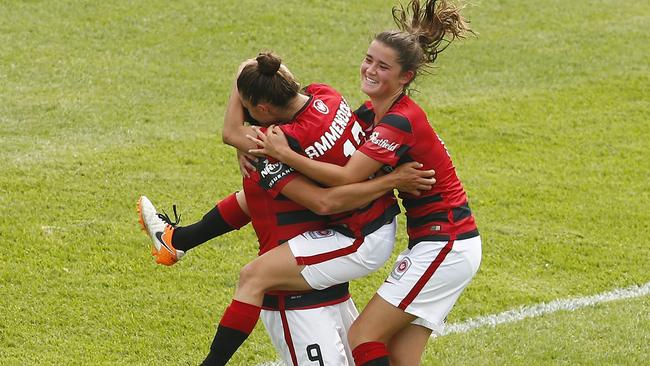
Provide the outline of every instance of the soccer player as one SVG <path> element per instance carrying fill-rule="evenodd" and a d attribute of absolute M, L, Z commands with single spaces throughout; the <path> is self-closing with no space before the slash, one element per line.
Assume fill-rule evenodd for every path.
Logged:
<path fill-rule="evenodd" d="M 433 181 L 421 178 L 432 173 L 412 169 L 401 178 L 393 174 L 363 183 L 332 189 L 320 188 L 281 164 L 261 158 L 257 163 L 256 181 L 244 179 L 244 187 L 253 218 L 253 224 L 260 238 L 260 242 L 277 244 L 295 236 L 290 242 L 301 248 L 301 244 L 313 250 L 316 242 L 334 243 L 339 251 L 332 254 L 321 250 L 323 258 L 304 258 L 313 265 L 316 283 L 325 282 L 317 276 L 327 275 L 328 268 L 321 269 L 318 263 L 326 263 L 330 256 L 344 259 L 363 267 L 348 276 L 360 276 L 383 264 L 390 254 L 394 237 L 393 211 L 385 212 L 385 207 L 394 207 L 394 198 L 384 195 L 401 181 L 408 182 L 414 192 L 419 188 L 428 188 Z M 312 85 L 306 88 L 306 94 L 300 94 L 292 85 L 289 89 L 288 97 L 270 100 L 287 92 L 283 88 L 292 77 L 276 57 L 264 53 L 254 61 L 243 64 L 237 81 L 244 85 L 240 93 L 238 85 L 233 88 L 224 125 L 224 140 L 237 145 L 237 139 L 249 147 L 253 146 L 241 133 L 232 138 L 227 132 L 243 128 L 243 103 L 249 103 L 250 114 L 262 122 L 268 121 L 289 120 L 285 127 L 288 133 L 294 133 L 296 147 L 306 146 L 305 151 L 313 151 L 321 157 L 334 161 L 346 159 L 362 141 L 362 128 L 354 118 L 342 97 L 331 88 L 324 85 Z M 225 364 L 254 326 L 259 315 L 259 305 L 237 300 L 237 292 L 235 299 L 224 314 L 205 364 Z M 144 222 L 154 243 L 154 251 L 159 263 L 172 263 L 185 253 L 183 249 L 175 248 L 178 235 L 185 236 L 186 228 L 174 227 L 168 219 L 164 224 L 148 200 L 140 202 Z M 349 223 L 348 230 L 368 230 L 369 236 L 383 229 L 382 234 L 375 234 L 376 238 L 349 238 L 331 230 L 312 231 L 296 236 L 308 230 L 310 222 L 317 222 L 324 219 L 304 209 L 297 209 L 284 196 L 322 214 L 337 212 L 364 205 L 376 198 L 386 197 L 381 201 L 375 201 L 363 211 L 348 213 L 345 217 L 337 218 L 335 223 Z M 261 186 L 275 197 L 274 206 L 285 205 L 284 212 L 273 211 L 273 205 L 260 204 L 259 198 L 248 198 L 255 189 L 259 192 Z M 220 209 L 228 206 L 222 200 L 213 214 L 204 217 L 206 227 L 223 215 Z M 281 228 L 285 225 L 300 228 L 303 223 L 302 231 L 263 230 L 273 223 Z M 318 286 L 323 289 L 347 282 L 338 277 Z M 277 287 L 299 290 L 312 290 L 311 286 L 307 284 L 297 288 L 282 285 Z M 270 79 L 271 85 L 257 85 L 260 79 Z M 329 356 L 326 364 L 344 364 Z M 316 347 L 307 351 L 310 359 L 315 357 Z M 240 225 L 227 219 L 234 225 L 211 225 L 235 228 Z M 242 277 L 249 275 L 250 265 L 242 271 Z M 377 221 L 362 226 L 369 216 Z M 267 93 L 259 100 L 255 99 L 260 90 Z M 274 234 L 273 239 L 265 238 L 264 232 Z M 208 238 L 216 232 L 212 231 L 200 237 Z M 256 221 L 255 213 L 263 211 Z M 270 252 L 260 252 L 264 258 Z M 153 231 L 164 233 L 158 237 Z M 372 250 L 356 251 L 368 247 Z M 264 293 L 273 288 L 263 288 Z M 242 278 L 238 290 L 242 288 Z M 293 272 L 301 278 L 299 272 Z"/>
<path fill-rule="evenodd" d="M 295 154 L 287 146 L 281 129 L 272 128 L 254 140 L 264 148 L 250 151 L 274 157 L 315 180 L 331 187 L 360 181 L 384 167 L 392 168 L 409 161 L 420 161 L 426 169 L 435 169 L 436 183 L 431 190 L 419 196 L 400 193 L 407 216 L 408 247 L 399 256 L 393 270 L 350 329 L 349 338 L 357 365 L 418 365 L 427 341 L 432 332 L 441 333 L 446 316 L 477 271 L 481 260 L 481 240 L 461 182 L 458 178 L 446 147 L 429 123 L 425 113 L 405 92 L 423 67 L 430 66 L 451 41 L 465 37 L 471 30 L 457 7 L 445 1 L 428 0 L 422 4 L 415 0 L 406 7 L 393 7 L 393 16 L 400 30 L 380 32 L 370 44 L 360 67 L 362 91 L 370 98 L 355 113 L 359 119 L 372 124 L 368 139 L 352 156 L 345 166 L 323 163 Z"/>

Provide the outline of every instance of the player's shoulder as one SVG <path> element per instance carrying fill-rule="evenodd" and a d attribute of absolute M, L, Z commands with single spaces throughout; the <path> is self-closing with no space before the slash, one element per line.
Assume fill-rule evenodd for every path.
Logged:
<path fill-rule="evenodd" d="M 342 96 L 336 89 L 331 86 L 327 84 L 321 83 L 312 83 L 305 88 L 305 90 L 308 94 L 315 95 L 323 95 Z"/>
<path fill-rule="evenodd" d="M 381 126 L 388 126 L 395 129 L 405 133 L 412 133 L 413 131 L 412 121 L 409 119 L 408 115 L 406 115 L 397 111 L 391 111 L 382 117 L 378 124 Z"/>
<path fill-rule="evenodd" d="M 386 115 L 381 118 L 380 123 L 384 125 L 390 126 L 404 132 L 412 133 L 414 128 L 419 124 L 422 123 L 428 124 L 427 116 L 423 109 L 408 96 L 404 94 L 400 99 L 395 102 Z"/>

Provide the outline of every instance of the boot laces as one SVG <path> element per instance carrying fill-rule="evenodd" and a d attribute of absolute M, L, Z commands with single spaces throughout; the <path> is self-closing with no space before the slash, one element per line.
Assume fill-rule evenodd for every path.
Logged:
<path fill-rule="evenodd" d="M 176 205 L 173 205 L 173 209 L 174 217 L 175 221 L 172 221 L 168 214 L 163 210 L 163 213 L 157 213 L 157 216 L 162 220 L 169 225 L 173 226 L 171 227 L 176 227 L 180 222 L 180 220 L 181 216 L 177 214 L 177 210 Z"/>

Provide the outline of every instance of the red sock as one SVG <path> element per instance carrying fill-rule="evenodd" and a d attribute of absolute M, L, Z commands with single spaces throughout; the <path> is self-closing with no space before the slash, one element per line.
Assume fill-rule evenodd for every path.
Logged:
<path fill-rule="evenodd" d="M 211 345 L 209 354 L 201 364 L 203 366 L 222 366 L 226 364 L 237 350 L 245 341 L 254 328 L 260 314 L 261 307 L 233 300 L 230 305 L 226 310 L 221 320 Z"/>
<path fill-rule="evenodd" d="M 250 222 L 250 218 L 242 209 L 239 204 L 236 197 L 236 193 L 233 193 L 228 196 L 219 202 L 218 201 L 217 207 L 224 221 L 234 229 L 238 229 L 244 226 Z"/>
<path fill-rule="evenodd" d="M 261 310 L 261 307 L 237 301 L 233 299 L 231 303 L 228 307 L 222 317 L 220 324 L 222 326 L 238 330 L 249 335 L 254 328 L 259 318 Z"/>
<path fill-rule="evenodd" d="M 367 342 L 359 345 L 352 350 L 352 352 L 355 363 L 356 366 L 375 365 L 389 365 L 388 360 L 388 352 L 386 347 L 384 343 L 378 342 Z"/>

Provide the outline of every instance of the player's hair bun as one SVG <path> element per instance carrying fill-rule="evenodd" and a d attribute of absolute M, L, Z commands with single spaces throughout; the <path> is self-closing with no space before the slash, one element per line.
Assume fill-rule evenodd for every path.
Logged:
<path fill-rule="evenodd" d="M 276 74 L 279 69 L 281 65 L 281 59 L 271 53 L 260 53 L 256 59 L 258 63 L 258 69 L 261 74 L 267 76 L 272 76 Z"/>

